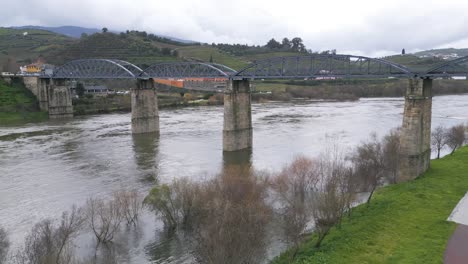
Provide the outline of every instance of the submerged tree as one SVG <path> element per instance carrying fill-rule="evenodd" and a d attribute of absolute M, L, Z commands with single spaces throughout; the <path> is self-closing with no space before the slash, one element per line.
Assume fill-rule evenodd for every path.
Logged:
<path fill-rule="evenodd" d="M 30 232 L 26 237 L 24 247 L 19 249 L 14 259 L 18 263 L 51 264 L 72 264 L 75 260 L 72 242 L 73 240 L 82 229 L 85 218 L 82 210 L 74 206 L 73 206 L 71 211 L 63 213 L 59 223 L 51 219 L 45 219 L 34 225 L 34 226 Z"/>

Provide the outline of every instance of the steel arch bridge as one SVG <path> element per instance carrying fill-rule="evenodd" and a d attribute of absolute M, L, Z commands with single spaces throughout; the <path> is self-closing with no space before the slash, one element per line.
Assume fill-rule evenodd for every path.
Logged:
<path fill-rule="evenodd" d="M 234 75 L 234 78 L 250 78 L 254 79 L 259 78 L 264 79 L 268 78 L 273 79 L 316 78 L 377 78 L 400 77 L 408 77 L 413 75 L 411 70 L 401 65 L 380 59 L 368 58 L 368 57 L 348 55 L 320 54 L 305 56 L 281 57 L 272 58 L 259 61 L 241 70 Z"/>
<path fill-rule="evenodd" d="M 304 79 L 309 78 L 322 79 L 345 78 L 411 78 L 415 77 L 428 78 L 459 76 L 468 76 L 468 56 L 444 63 L 433 68 L 423 74 L 417 73 L 404 66 L 381 59 L 350 55 L 320 54 L 314 54 L 305 56 L 277 57 L 257 61 L 239 71 L 220 64 L 197 62 L 183 62 L 161 63 L 154 64 L 143 70 L 131 63 L 122 60 L 110 59 L 82 59 L 70 61 L 59 68 L 50 76 L 43 75 L 42 78 L 63 79 L 144 79 L 152 78 L 165 79 L 182 78 L 216 78 L 239 79 Z"/>
<path fill-rule="evenodd" d="M 460 76 L 464 76 L 468 77 L 468 56 L 467 56 L 456 59 L 447 62 L 434 67 L 429 70 L 425 73 L 425 76 L 430 77 L 443 77 Z"/>
<path fill-rule="evenodd" d="M 58 68 L 50 77 L 54 79 L 84 79 L 82 78 L 91 79 L 130 79 L 137 78 L 144 72 L 139 67 L 126 61 L 114 59 L 80 59 L 71 61 Z"/>

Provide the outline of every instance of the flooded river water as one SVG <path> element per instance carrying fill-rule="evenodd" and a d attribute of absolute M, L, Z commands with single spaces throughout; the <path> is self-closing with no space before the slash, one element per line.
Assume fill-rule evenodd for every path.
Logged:
<path fill-rule="evenodd" d="M 255 169 L 276 171 L 296 155 L 303 154 L 314 157 L 323 149 L 325 139 L 329 136 L 335 137 L 344 148 L 350 148 L 361 141 L 367 139 L 372 131 L 382 136 L 391 129 L 401 125 L 404 102 L 402 98 L 375 98 L 349 102 L 324 102 L 318 101 L 273 102 L 252 105 L 254 136 L 252 152 L 234 156 L 222 153 L 223 106 L 170 109 L 160 111 L 160 137 L 146 135 L 132 136 L 130 128 L 130 113 L 123 113 L 78 117 L 68 121 L 54 121 L 5 127 L 0 125 L 0 226 L 4 226 L 15 246 L 22 242 L 26 234 L 36 222 L 47 217 L 58 218 L 62 211 L 68 210 L 73 204 L 83 205 L 88 197 L 107 197 L 120 188 L 135 188 L 145 193 L 157 182 L 166 183 L 177 177 L 187 177 L 202 180 L 212 177 L 225 165 L 240 159 L 249 160 Z M 182 238 L 168 237 L 162 229 L 162 223 L 151 213 L 145 212 L 137 229 L 123 229 L 116 239 L 120 246 L 118 260 L 122 263 L 173 263 L 190 262 L 191 257 Z M 468 94 L 433 97 L 433 128 L 440 124 L 447 126 L 468 122 Z M 79 254 L 84 255 L 94 247 L 90 236 L 82 234 L 77 243 Z M 277 246 L 267 252 L 270 258 L 283 250 L 282 243 L 271 242 Z"/>

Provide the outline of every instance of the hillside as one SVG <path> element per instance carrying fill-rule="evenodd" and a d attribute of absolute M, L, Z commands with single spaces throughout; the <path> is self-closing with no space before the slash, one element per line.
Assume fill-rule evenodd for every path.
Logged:
<path fill-rule="evenodd" d="M 223 64 L 237 70 L 241 69 L 254 61 L 272 57 L 302 55 L 306 53 L 280 48 L 270 48 L 266 46 L 251 46 L 235 44 L 203 44 L 182 42 L 170 37 L 163 37 L 141 31 L 128 31 L 117 34 L 111 32 L 101 33 L 94 29 L 89 29 L 93 34 L 85 34 L 79 38 L 74 38 L 49 31 L 38 29 L 24 29 L 0 28 L 0 65 L 3 69 L 16 68 L 20 65 L 34 62 L 41 58 L 47 63 L 59 65 L 74 59 L 87 58 L 110 58 L 126 60 L 139 66 L 144 67 L 154 63 L 176 61 L 202 61 L 207 62 L 211 60 L 216 63 Z M 461 56 L 468 55 L 468 49 L 443 49 L 420 52 L 412 55 L 396 55 L 383 58 L 406 66 L 414 71 L 423 72 L 439 63 L 447 61 L 441 58 L 425 55 L 435 51 L 450 54 L 455 52 Z M 69 34 L 75 31 L 74 36 L 86 28 L 68 26 L 51 29 Z"/>
<path fill-rule="evenodd" d="M 422 57 L 434 57 L 434 56 L 438 57 L 442 57 L 446 56 L 448 58 L 452 59 L 465 56 L 468 56 L 468 48 L 461 49 L 451 48 L 447 48 L 445 49 L 433 49 L 414 53 L 415 56 Z"/>
<path fill-rule="evenodd" d="M 80 39 L 72 43 L 67 45 L 62 49 L 46 57 L 47 61 L 53 64 L 59 65 L 74 59 L 93 58 L 108 58 L 125 60 L 144 67 L 156 62 L 173 61 L 178 60 L 176 54 L 171 53 L 171 48 L 167 47 L 172 45 L 166 45 L 146 40 L 134 35 L 128 34 L 100 33 L 96 33 Z"/>
<path fill-rule="evenodd" d="M 5 65 L 6 61 L 9 59 L 19 64 L 25 64 L 34 62 L 41 56 L 47 57 L 52 53 L 64 48 L 64 46 L 74 42 L 73 38 L 51 32 L 42 30 L 22 30 L 6 28 L 0 28 L 0 65 Z"/>
<path fill-rule="evenodd" d="M 408 54 L 406 55 L 396 55 L 384 57 L 383 59 L 399 64 L 400 64 L 407 67 L 413 71 L 422 73 L 439 64 L 446 62 L 443 59 L 435 57 L 426 57 L 422 58 L 415 55 Z"/>

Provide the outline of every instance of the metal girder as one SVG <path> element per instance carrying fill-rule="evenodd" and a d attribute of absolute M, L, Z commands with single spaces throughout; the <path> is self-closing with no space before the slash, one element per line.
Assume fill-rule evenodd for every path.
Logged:
<path fill-rule="evenodd" d="M 306 56 L 280 57 L 267 59 L 258 61 L 234 74 L 232 78 L 290 79 L 295 78 L 377 78 L 400 77 L 408 77 L 414 75 L 409 69 L 401 65 L 380 59 L 375 59 L 361 56 L 345 55 L 323 54 L 315 54 Z"/>
<path fill-rule="evenodd" d="M 426 77 L 443 77 L 460 76 L 464 76 L 468 77 L 468 56 L 467 56 L 446 62 L 431 69 L 426 73 L 425 74 Z"/>
<path fill-rule="evenodd" d="M 55 79 L 80 79 L 84 78 L 89 79 L 133 79 L 138 77 L 143 71 L 135 65 L 125 61 L 112 59 L 81 59 L 71 61 L 56 69 L 51 77 Z"/>
<path fill-rule="evenodd" d="M 153 78 L 206 78 L 229 77 L 236 72 L 236 71 L 226 66 L 218 64 L 212 63 L 190 62 L 174 62 L 172 63 L 162 63 L 154 64 L 150 66 L 144 70 L 140 77 Z"/>

